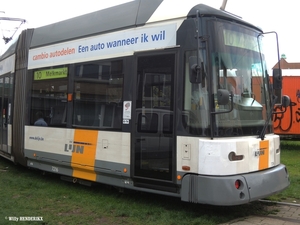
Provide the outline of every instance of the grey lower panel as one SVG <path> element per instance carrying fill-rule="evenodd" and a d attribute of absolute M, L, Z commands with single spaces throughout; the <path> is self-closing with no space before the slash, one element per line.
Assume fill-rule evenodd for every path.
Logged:
<path fill-rule="evenodd" d="M 128 164 L 119 163 L 104 161 L 96 160 L 95 165 L 95 171 L 97 174 L 101 173 L 115 175 L 125 177 L 130 177 L 130 165 Z M 126 168 L 126 173 L 124 173 L 124 168 Z"/>
<path fill-rule="evenodd" d="M 289 175 L 287 170 L 285 166 L 281 164 L 280 165 L 275 167 L 271 169 L 260 172 L 258 176 L 255 176 L 255 174 L 247 176 L 246 178 L 248 185 L 250 196 L 250 200 L 252 201 L 257 200 L 276 193 L 281 191 L 287 188 L 290 184 Z"/>
<path fill-rule="evenodd" d="M 68 176 L 72 176 L 73 170 L 71 167 L 64 165 L 61 163 L 46 161 L 40 161 L 33 159 L 28 159 L 27 163 L 29 167 L 37 169 L 48 172 L 55 173 Z"/>
<path fill-rule="evenodd" d="M 63 155 L 48 153 L 38 151 L 30 150 L 25 150 L 25 157 L 27 157 L 27 166 L 29 167 L 38 169 L 43 171 L 55 173 L 68 176 L 72 176 L 73 170 L 71 166 L 71 158 L 72 157 Z"/>
<path fill-rule="evenodd" d="M 183 177 L 182 182 L 181 199 L 184 201 L 204 204 L 219 205 L 238 205 L 243 204 L 260 199 L 281 191 L 288 187 L 290 183 L 287 171 L 284 165 L 280 165 L 273 168 L 266 170 L 248 174 L 246 174 L 222 177 L 212 176 L 205 176 L 189 174 Z M 240 188 L 236 190 L 235 183 L 238 179 L 241 184 Z"/>
<path fill-rule="evenodd" d="M 166 195 L 177 197 L 180 197 L 179 193 L 173 193 L 165 191 L 161 191 L 147 188 L 138 187 L 134 186 L 134 183 L 130 176 L 130 165 L 126 164 L 117 163 L 104 161 L 96 161 L 95 164 L 94 170 L 96 174 L 96 182 L 113 186 L 120 188 L 124 188 L 133 190 Z M 30 150 L 25 150 L 25 154 L 28 159 L 28 167 L 34 168 L 49 172 L 55 173 L 66 176 L 72 178 L 73 176 L 73 169 L 71 165 L 71 157 L 69 156 L 61 155 Z M 73 179 L 68 179 L 64 178 L 64 180 L 72 181 Z M 123 168 L 126 168 L 126 173 L 125 174 Z M 80 179 L 78 179 L 79 184 L 80 183 Z M 35 153 L 36 157 L 33 157 Z"/>
<path fill-rule="evenodd" d="M 71 163 L 72 157 L 70 156 L 63 155 L 44 152 L 31 150 L 25 150 L 25 155 L 28 159 L 27 166 L 49 172 L 55 173 L 72 177 L 73 175 L 73 169 Z M 104 183 L 114 185 L 118 184 L 119 187 L 122 180 L 122 186 L 124 186 L 123 178 L 130 177 L 130 165 L 118 163 L 103 161 L 96 161 L 95 163 L 94 170 L 96 174 L 96 182 Z M 124 168 L 126 168 L 126 173 L 124 172 Z"/>

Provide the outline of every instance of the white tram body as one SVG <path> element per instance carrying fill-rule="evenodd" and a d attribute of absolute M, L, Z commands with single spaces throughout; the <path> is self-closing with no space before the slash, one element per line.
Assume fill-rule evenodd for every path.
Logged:
<path fill-rule="evenodd" d="M 131 2 L 35 29 L 24 30 L 17 40 L 0 58 L 1 132 L 0 155 L 16 163 L 49 172 L 60 174 L 65 178 L 85 184 L 96 182 L 129 189 L 179 197 L 184 201 L 217 205 L 239 205 L 262 198 L 283 190 L 289 186 L 288 171 L 280 162 L 280 139 L 273 132 L 269 114 L 272 109 L 268 77 L 265 73 L 264 56 L 259 47 L 261 30 L 230 14 L 201 4 L 197 1 L 137 0 Z M 48 126 L 34 126 L 36 113 L 41 113 Z M 218 99 L 230 92 L 225 102 Z"/>

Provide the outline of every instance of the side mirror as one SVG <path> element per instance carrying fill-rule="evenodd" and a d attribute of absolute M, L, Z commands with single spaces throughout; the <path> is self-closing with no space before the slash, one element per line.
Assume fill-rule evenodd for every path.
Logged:
<path fill-rule="evenodd" d="M 234 107 L 233 98 L 233 93 L 230 94 L 228 90 L 224 89 L 218 89 L 217 93 L 217 97 L 218 105 L 224 105 L 228 104 L 229 100 L 229 96 L 231 96 L 231 105 L 229 110 L 226 110 L 211 112 L 212 116 L 214 114 L 219 114 L 228 113 L 232 111 Z"/>
<path fill-rule="evenodd" d="M 290 98 L 290 97 L 286 95 L 285 94 L 282 98 L 282 106 L 286 108 L 286 107 L 290 106 L 290 101 L 291 103 Z"/>
<path fill-rule="evenodd" d="M 220 105 L 224 105 L 228 104 L 229 100 L 229 94 L 230 94 L 228 90 L 224 89 L 218 89 L 217 94 L 217 98 L 219 106 Z"/>
<path fill-rule="evenodd" d="M 282 104 L 283 97 L 282 96 L 282 73 L 281 69 L 273 69 L 273 87 L 274 93 L 277 97 L 276 105 L 277 104 Z"/>
<path fill-rule="evenodd" d="M 282 73 L 281 69 L 273 69 L 273 89 L 280 89 L 281 91 L 282 87 Z"/>
<path fill-rule="evenodd" d="M 190 82 L 193 83 L 201 83 L 202 79 L 202 69 L 199 64 L 198 66 L 198 61 L 196 56 L 193 56 L 189 57 L 189 74 Z"/>

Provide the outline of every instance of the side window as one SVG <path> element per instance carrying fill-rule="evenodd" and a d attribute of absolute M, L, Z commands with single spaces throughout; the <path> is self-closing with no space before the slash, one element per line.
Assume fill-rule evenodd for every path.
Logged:
<path fill-rule="evenodd" d="M 185 72 L 184 95 L 184 103 L 181 117 L 181 121 L 183 126 L 188 133 L 194 135 L 201 135 L 206 136 L 209 131 L 209 125 L 210 121 L 208 120 L 209 116 L 209 97 L 207 89 L 208 89 L 207 77 L 203 74 L 201 83 L 191 82 L 190 75 L 190 66 L 189 61 L 190 57 L 194 57 L 198 55 L 196 51 L 189 51 L 185 53 Z"/>
<path fill-rule="evenodd" d="M 84 64 L 77 64 L 75 67 L 74 92 L 73 126 L 80 127 L 105 128 L 121 129 L 122 113 L 123 76 L 123 60 L 117 60 L 115 61 L 86 63 Z"/>
<path fill-rule="evenodd" d="M 34 71 L 33 82 L 31 93 L 31 113 L 30 124 L 39 126 L 66 127 L 66 117 L 67 95 L 68 73 L 68 67 L 59 67 L 57 68 L 53 68 L 38 70 Z"/>

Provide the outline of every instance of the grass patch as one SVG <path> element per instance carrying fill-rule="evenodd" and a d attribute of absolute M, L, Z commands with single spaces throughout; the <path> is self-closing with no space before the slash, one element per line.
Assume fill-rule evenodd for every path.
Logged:
<path fill-rule="evenodd" d="M 298 150 L 296 149 L 300 150 L 300 139 L 282 139 L 280 143 L 281 145 L 281 149 L 288 150 Z"/>
<path fill-rule="evenodd" d="M 224 223 L 237 218 L 252 215 L 263 215 L 269 213 L 265 204 L 257 202 L 239 206 L 221 207 L 187 203 L 181 202 L 179 198 L 170 197 L 138 192 L 132 192 L 121 194 L 113 188 L 102 185 L 96 185 L 91 187 L 87 187 L 62 181 L 57 175 L 51 174 L 42 175 L 40 171 L 33 170 L 18 166 L 0 157 L 0 185 L 1 189 L 0 194 L 1 201 L 0 224 L 13 224 L 7 217 L 21 217 L 28 216 L 32 217 L 43 216 L 43 222 L 36 222 L 32 223 L 22 222 L 22 224 L 47 225 L 74 225 L 83 224 L 96 225 L 124 224 L 137 225 L 141 224 L 158 225 L 163 224 L 174 225 L 178 224 L 187 225 L 198 225 L 205 224 L 210 225 Z"/>
<path fill-rule="evenodd" d="M 289 173 L 291 183 L 289 187 L 285 190 L 282 192 L 272 196 L 267 199 L 274 201 L 283 201 L 295 203 L 300 203 L 300 140 L 282 140 L 281 143 L 281 163 L 285 165 L 286 165 L 287 169 Z"/>

